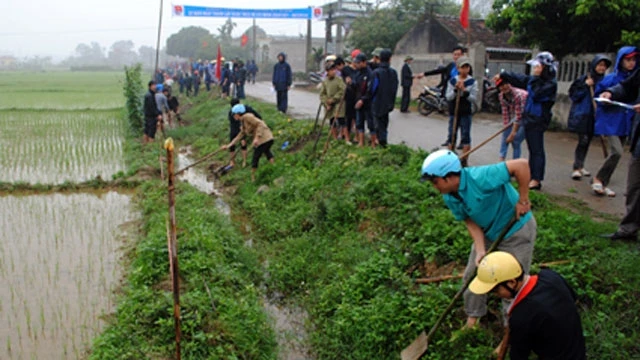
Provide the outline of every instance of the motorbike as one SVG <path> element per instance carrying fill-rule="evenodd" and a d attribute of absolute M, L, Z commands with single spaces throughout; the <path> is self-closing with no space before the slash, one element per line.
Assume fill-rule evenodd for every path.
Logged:
<path fill-rule="evenodd" d="M 434 87 L 424 86 L 422 93 L 418 96 L 417 100 L 418 106 L 417 104 L 418 112 L 423 115 L 427 116 L 436 111 L 441 114 L 448 115 L 449 107 L 448 103 L 444 96 L 442 96 L 442 92 L 440 87 Z M 477 112 L 478 108 L 476 104 L 472 102 L 472 114 L 475 114 Z"/>
<path fill-rule="evenodd" d="M 314 84 L 318 84 L 322 82 L 323 80 L 323 73 L 319 72 L 309 72 L 308 74 L 308 78 L 310 82 Z"/>
<path fill-rule="evenodd" d="M 483 93 L 482 110 L 486 112 L 497 113 L 501 113 L 501 105 L 499 99 L 499 91 L 495 85 L 487 78 L 485 78 L 483 83 L 484 89 Z"/>
<path fill-rule="evenodd" d="M 441 87 L 434 87 L 424 86 L 422 93 L 417 97 L 418 106 L 418 110 L 420 114 L 427 116 L 434 112 L 437 112 L 444 115 L 448 115 L 448 103 L 442 94 Z M 498 96 L 499 91 L 491 82 L 488 78 L 484 78 L 483 83 L 483 89 L 482 110 L 488 112 L 499 113 L 501 112 L 501 108 Z M 474 103 L 472 105 L 472 113 L 475 114 L 478 110 L 478 106 Z"/>

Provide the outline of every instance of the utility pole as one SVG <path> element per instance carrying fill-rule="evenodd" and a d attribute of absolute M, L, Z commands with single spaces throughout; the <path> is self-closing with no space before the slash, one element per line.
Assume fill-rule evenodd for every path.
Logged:
<path fill-rule="evenodd" d="M 256 25 L 256 19 L 254 16 L 253 21 L 252 39 L 253 47 L 253 57 L 254 63 L 257 59 L 257 47 L 258 47 L 256 35 L 257 34 Z"/>
<path fill-rule="evenodd" d="M 160 0 L 159 21 L 157 36 L 156 51 L 155 66 L 154 77 L 157 72 L 159 68 L 159 58 L 160 44 L 161 32 L 162 24 L 163 4 L 163 0 Z"/>
<path fill-rule="evenodd" d="M 311 17 L 313 16 L 312 9 L 312 7 L 309 7 L 310 16 L 307 22 L 306 46 L 305 67 L 307 73 L 311 71 L 313 71 L 311 67 L 310 61 L 312 48 L 312 25 L 311 21 L 312 21 Z"/>

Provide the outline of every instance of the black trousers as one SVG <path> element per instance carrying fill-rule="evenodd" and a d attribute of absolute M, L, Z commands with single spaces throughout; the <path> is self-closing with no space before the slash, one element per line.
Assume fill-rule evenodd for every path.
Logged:
<path fill-rule="evenodd" d="M 402 86 L 402 97 L 400 111 L 404 112 L 408 111 L 408 109 L 410 101 L 411 90 L 411 86 Z"/>

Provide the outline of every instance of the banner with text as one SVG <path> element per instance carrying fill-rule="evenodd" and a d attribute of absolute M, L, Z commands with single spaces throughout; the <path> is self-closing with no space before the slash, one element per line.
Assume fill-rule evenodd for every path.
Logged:
<path fill-rule="evenodd" d="M 297 19 L 301 20 L 318 19 L 322 17 L 322 8 L 318 7 L 314 8 L 280 9 L 243 9 L 227 8 L 209 7 L 185 5 L 172 5 L 173 11 L 173 16 L 186 17 L 211 17 L 234 18 L 256 18 L 279 19 Z"/>

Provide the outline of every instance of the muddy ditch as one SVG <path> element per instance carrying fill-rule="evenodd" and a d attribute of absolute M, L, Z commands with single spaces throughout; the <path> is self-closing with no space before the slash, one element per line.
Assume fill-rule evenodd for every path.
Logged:
<path fill-rule="evenodd" d="M 308 315 L 304 310 L 286 303 L 283 295 L 277 293 L 268 295 L 267 289 L 263 286 L 263 305 L 266 312 L 270 317 L 276 334 L 278 345 L 279 360 L 312 360 L 311 352 L 307 342 L 308 337 L 305 327 Z M 217 209 L 225 215 L 231 217 L 231 208 L 222 197 L 223 191 L 218 187 L 214 173 L 226 164 L 214 162 L 208 167 L 209 173 L 198 167 L 193 167 L 187 170 L 179 176 L 179 180 L 187 182 L 200 191 L 214 196 Z M 192 157 L 192 151 L 190 147 L 185 147 L 178 150 L 177 161 L 178 169 L 191 165 L 195 161 Z M 253 241 L 251 237 L 251 225 L 246 221 L 243 229 L 241 229 L 246 238 L 245 246 L 253 248 Z M 269 265 L 267 260 L 263 265 L 265 278 L 268 279 L 269 275 L 268 269 Z"/>

